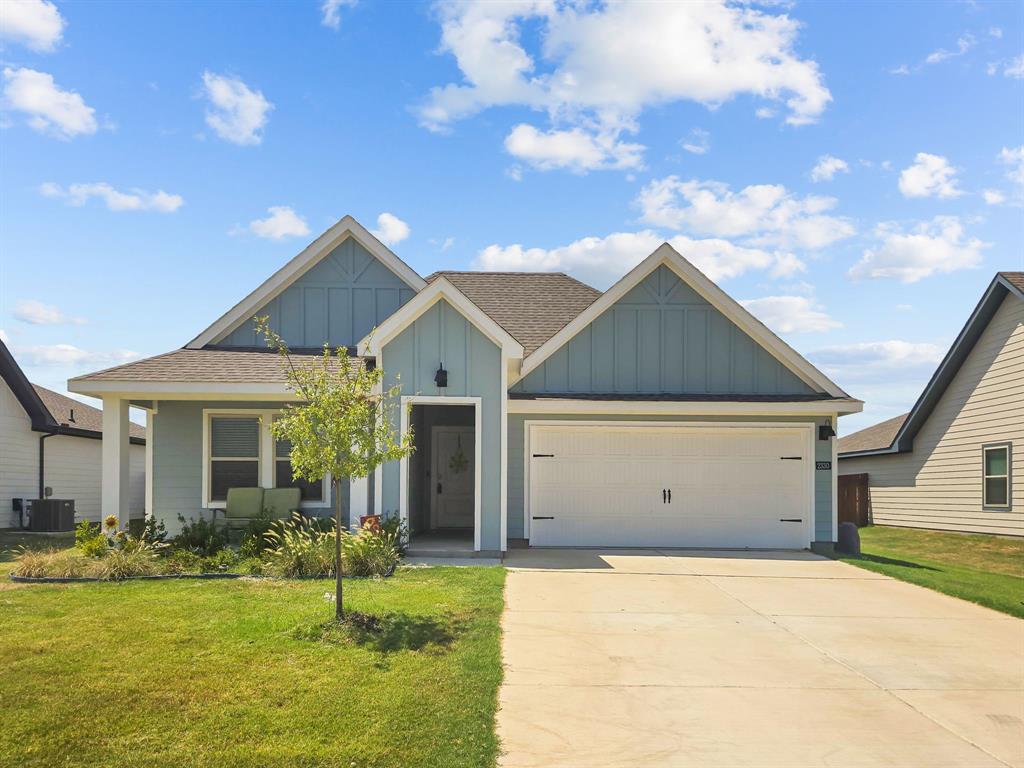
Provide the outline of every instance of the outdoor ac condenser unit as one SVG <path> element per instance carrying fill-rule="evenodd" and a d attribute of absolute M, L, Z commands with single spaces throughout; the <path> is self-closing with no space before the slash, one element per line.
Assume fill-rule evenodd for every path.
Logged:
<path fill-rule="evenodd" d="M 29 503 L 29 530 L 37 532 L 54 532 L 73 531 L 75 523 L 75 500 L 49 498 L 32 500 Z"/>

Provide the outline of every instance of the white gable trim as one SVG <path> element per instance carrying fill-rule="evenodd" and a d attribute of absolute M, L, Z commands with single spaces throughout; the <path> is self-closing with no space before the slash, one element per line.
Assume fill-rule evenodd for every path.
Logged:
<path fill-rule="evenodd" d="M 382 348 L 397 336 L 441 299 L 445 300 L 502 350 L 507 358 L 522 359 L 524 350 L 521 344 L 445 278 L 439 277 L 390 316 L 359 343 L 357 348 L 359 356 L 377 356 Z"/>
<path fill-rule="evenodd" d="M 611 307 L 657 268 L 665 265 L 716 309 L 760 344 L 809 386 L 834 397 L 849 398 L 845 392 L 716 285 L 667 243 L 663 244 L 621 279 L 578 316 L 524 360 L 520 377 L 525 377 L 604 312 Z"/>
<path fill-rule="evenodd" d="M 185 346 L 197 350 L 232 331 L 249 319 L 258 308 L 274 298 L 315 265 L 327 254 L 350 237 L 355 240 L 415 291 L 421 291 L 427 283 L 413 270 L 351 216 L 346 215 L 281 268 L 257 288 Z"/>

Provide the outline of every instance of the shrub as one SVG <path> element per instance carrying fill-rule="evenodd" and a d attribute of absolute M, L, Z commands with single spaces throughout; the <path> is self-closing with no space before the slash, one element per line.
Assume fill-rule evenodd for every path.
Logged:
<path fill-rule="evenodd" d="M 334 526 L 325 526 L 295 512 L 289 520 L 276 522 L 265 535 L 268 546 L 262 558 L 269 573 L 286 577 L 319 576 L 330 576 L 334 574 Z M 343 532 L 345 536 L 351 535 Z"/>
<path fill-rule="evenodd" d="M 148 543 L 156 545 L 166 545 L 168 533 L 162 520 L 158 521 L 154 516 L 151 515 L 146 518 L 139 538 Z"/>
<path fill-rule="evenodd" d="M 187 520 L 179 514 L 179 520 L 182 524 L 181 532 L 172 540 L 173 548 L 184 549 L 197 554 L 205 556 L 214 555 L 228 545 L 227 528 L 217 528 L 212 521 L 202 518 L 198 520 L 192 519 Z"/>
<path fill-rule="evenodd" d="M 164 558 L 163 565 L 163 570 L 169 574 L 177 574 L 189 572 L 195 572 L 199 570 L 202 559 L 200 555 L 184 549 L 174 549 Z"/>
<path fill-rule="evenodd" d="M 269 545 L 266 535 L 274 525 L 275 521 L 269 510 L 264 509 L 258 517 L 251 520 L 244 532 L 239 547 L 240 555 L 244 558 L 259 557 Z"/>
<path fill-rule="evenodd" d="M 55 549 L 40 550 L 21 548 L 15 558 L 13 572 L 16 576 L 33 578 L 50 577 L 70 578 L 86 576 L 95 561 L 77 550 Z"/>
<path fill-rule="evenodd" d="M 154 545 L 132 537 L 126 537 L 119 548 L 111 549 L 106 556 L 102 558 L 92 566 L 90 574 L 103 579 L 118 580 L 133 576 L 153 575 L 158 571 L 158 549 Z"/>
<path fill-rule="evenodd" d="M 230 548 L 226 548 L 208 557 L 201 558 L 199 562 L 199 570 L 204 573 L 225 572 L 236 565 L 239 559 L 238 555 Z"/>
<path fill-rule="evenodd" d="M 378 533 L 364 527 L 355 534 L 350 534 L 344 537 L 342 543 L 343 573 L 350 576 L 383 576 L 397 564 L 400 558 L 394 535 L 383 530 Z"/>
<path fill-rule="evenodd" d="M 400 556 L 405 556 L 408 540 L 408 526 L 397 514 L 384 518 L 381 524 L 381 533 L 391 536 L 395 547 Z"/>
<path fill-rule="evenodd" d="M 84 520 L 75 527 L 75 547 L 83 556 L 97 558 L 103 557 L 108 551 L 110 546 L 107 536 L 103 534 L 99 526 Z"/>

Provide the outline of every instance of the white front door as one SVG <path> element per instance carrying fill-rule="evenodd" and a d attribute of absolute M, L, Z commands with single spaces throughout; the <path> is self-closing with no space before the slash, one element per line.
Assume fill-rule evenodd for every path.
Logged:
<path fill-rule="evenodd" d="M 432 430 L 432 502 L 431 506 L 432 528 L 472 528 L 474 524 L 475 478 L 475 432 L 474 427 L 435 426 Z"/>
<path fill-rule="evenodd" d="M 581 426 L 536 426 L 531 427 L 529 466 L 530 544 L 542 546 L 682 547 L 717 548 L 805 548 L 810 542 L 814 461 L 807 429 L 782 427 L 662 426 L 617 425 L 613 423 Z"/>

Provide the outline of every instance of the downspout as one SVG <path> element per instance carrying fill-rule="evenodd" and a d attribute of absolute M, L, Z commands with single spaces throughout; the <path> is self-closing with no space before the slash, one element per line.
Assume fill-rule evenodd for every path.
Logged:
<path fill-rule="evenodd" d="M 48 432 L 40 435 L 39 442 L 39 455 L 38 478 L 38 499 L 44 499 L 45 484 L 44 482 L 45 464 L 45 448 L 44 439 L 54 436 L 55 432 Z"/>

